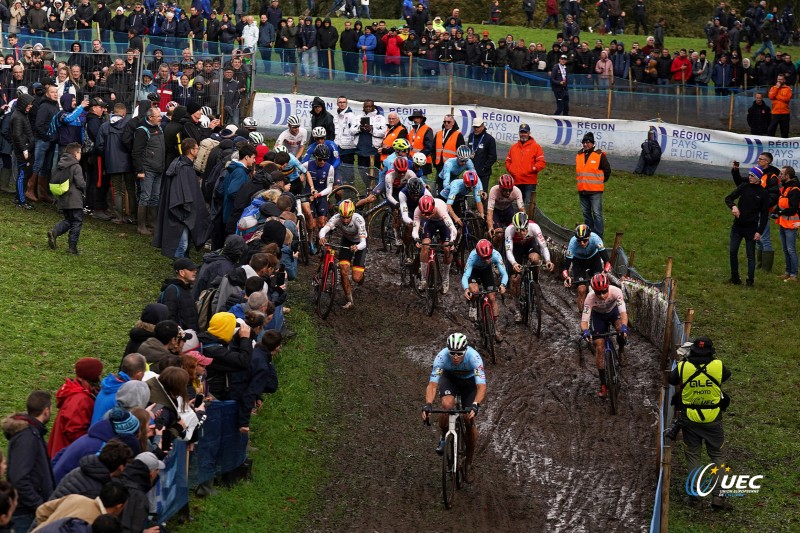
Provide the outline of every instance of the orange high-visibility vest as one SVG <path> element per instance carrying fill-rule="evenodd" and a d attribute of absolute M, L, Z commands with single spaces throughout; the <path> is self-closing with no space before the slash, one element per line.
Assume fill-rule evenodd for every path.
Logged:
<path fill-rule="evenodd" d="M 595 150 L 594 149 L 586 160 L 583 150 L 576 155 L 576 171 L 577 187 L 579 192 L 604 192 L 604 174 L 600 167 L 600 163 L 603 152 Z"/>
<path fill-rule="evenodd" d="M 789 229 L 798 229 L 800 222 L 800 214 L 796 213 L 796 214 L 789 216 L 780 215 L 777 222 L 782 228 Z M 793 190 L 800 190 L 800 188 L 792 185 L 790 186 L 781 188 L 781 194 L 777 205 L 780 210 L 789 209 L 789 196 Z"/>
<path fill-rule="evenodd" d="M 453 129 L 444 144 L 442 142 L 444 130 L 438 131 L 435 136 L 436 164 L 437 166 L 444 163 L 449 159 L 456 157 L 457 153 L 457 147 L 456 145 L 458 137 L 458 130 Z"/>
<path fill-rule="evenodd" d="M 406 132 L 406 128 L 403 126 L 398 124 L 398 125 L 387 132 L 382 142 L 382 147 L 388 149 L 392 148 L 393 144 L 398 137 L 401 133 Z M 384 154 L 382 149 L 380 157 L 380 161 L 383 162 L 387 158 L 389 154 Z"/>
<path fill-rule="evenodd" d="M 412 148 L 411 153 L 412 157 L 416 152 L 422 152 L 424 148 L 424 139 L 426 134 L 431 128 L 425 124 L 422 124 L 418 129 L 412 128 L 408 131 L 409 139 Z M 427 154 L 427 164 L 432 164 L 432 156 Z"/>

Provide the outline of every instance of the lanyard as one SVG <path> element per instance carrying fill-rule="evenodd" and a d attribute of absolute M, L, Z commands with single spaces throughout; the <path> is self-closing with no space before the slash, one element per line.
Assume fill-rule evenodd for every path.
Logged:
<path fill-rule="evenodd" d="M 477 146 L 479 146 L 482 142 L 482 140 L 485 134 L 485 133 L 486 132 L 482 133 L 479 139 L 478 138 L 476 143 L 474 133 L 473 136 L 473 144 L 472 146 L 473 152 L 477 152 Z"/>

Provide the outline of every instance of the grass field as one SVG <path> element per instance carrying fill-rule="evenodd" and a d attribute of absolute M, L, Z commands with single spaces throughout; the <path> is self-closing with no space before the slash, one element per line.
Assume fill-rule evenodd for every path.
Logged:
<path fill-rule="evenodd" d="M 722 201 L 733 185 L 721 181 L 666 176 L 642 177 L 614 172 L 604 196 L 607 236 L 623 230 L 623 247 L 636 251 L 636 268 L 650 280 L 662 278 L 667 255 L 674 258 L 673 276 L 678 280 L 678 303 L 681 316 L 689 306 L 696 308 L 694 334 L 711 336 L 734 376 L 725 388 L 734 399 L 726 419 L 729 461 L 736 473 L 765 475 L 762 492 L 739 499 L 730 515 L 693 511 L 681 503 L 685 471 L 681 444 L 675 445 L 670 528 L 674 531 L 798 531 L 798 458 L 800 454 L 797 391 L 799 387 L 796 360 L 797 327 L 794 317 L 800 286 L 787 286 L 775 276 L 783 269 L 782 254 L 778 251 L 774 274 L 757 273 L 754 289 L 725 285 L 729 276 L 727 246 L 730 216 Z M 55 392 L 79 356 L 98 356 L 111 366 L 118 364 L 129 330 L 144 304 L 157 298 L 161 278 L 169 274 L 169 262 L 130 229 L 88 221 L 81 239 L 82 256 L 74 257 L 47 249 L 45 233 L 58 217 L 46 208 L 27 213 L 12 207 L 7 195 L 0 205 L 1 306 L 12 324 L 0 332 L 0 410 L 5 414 L 21 408 L 29 391 L 41 387 Z M 270 531 L 296 531 L 306 511 L 315 499 L 315 488 L 325 476 L 326 443 L 336 444 L 324 419 L 330 404 L 343 394 L 325 374 L 326 357 L 323 341 L 302 306 L 302 287 L 296 287 L 291 320 L 299 335 L 277 358 L 281 389 L 269 398 L 254 425 L 255 480 L 221 492 L 222 496 L 194 503 L 195 521 L 181 530 L 224 531 L 234 516 L 238 525 L 270 523 Z M 553 164 L 541 174 L 537 200 L 544 211 L 557 222 L 570 227 L 581 220 L 571 168 Z"/>

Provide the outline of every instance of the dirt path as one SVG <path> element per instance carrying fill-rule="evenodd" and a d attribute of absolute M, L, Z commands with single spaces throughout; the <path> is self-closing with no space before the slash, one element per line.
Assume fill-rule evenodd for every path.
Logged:
<path fill-rule="evenodd" d="M 655 433 L 657 381 L 657 350 L 634 336 L 628 352 L 629 364 L 624 370 L 621 414 L 611 417 L 607 402 L 596 398 L 598 379 L 592 356 L 577 343 L 578 320 L 573 296 L 553 280 L 543 283 L 546 306 L 541 340 L 512 323 L 510 309 L 501 309 L 500 330 L 504 335 L 496 365 L 487 364 L 488 400 L 480 418 L 481 443 L 475 457 L 477 481 L 457 493 L 453 510 L 447 512 L 441 503 L 440 458 L 432 451 L 438 439 L 434 429 L 422 427 L 419 415 L 430 366 L 449 333 L 460 330 L 475 340 L 478 332 L 467 320 L 461 292 L 452 289 L 432 318 L 422 314 L 422 303 L 409 288 L 400 288 L 395 257 L 372 251 L 368 260 L 367 281 L 356 293 L 357 309 L 347 312 L 337 308 L 321 327 L 334 341 L 334 369 L 344 393 L 335 412 L 344 429 L 332 467 L 332 481 L 320 491 L 321 506 L 306 522 L 308 531 L 489 531 L 642 531 L 649 522 L 656 479 Z M 458 286 L 455 274 L 450 285 Z"/>

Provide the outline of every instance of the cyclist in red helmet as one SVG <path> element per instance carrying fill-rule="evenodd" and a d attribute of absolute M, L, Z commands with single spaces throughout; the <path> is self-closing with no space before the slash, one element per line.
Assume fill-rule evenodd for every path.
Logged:
<path fill-rule="evenodd" d="M 438 234 L 440 242 L 451 245 L 444 247 L 444 256 L 442 272 L 442 292 L 446 293 L 449 289 L 449 273 L 452 260 L 451 247 L 457 236 L 457 231 L 447 211 L 447 207 L 443 200 L 424 195 L 420 198 L 419 203 L 414 213 L 412 237 L 420 251 L 419 258 L 428 258 L 430 241 L 433 236 Z M 424 291 L 427 287 L 427 262 L 420 261 L 420 279 L 419 288 Z"/>
<path fill-rule="evenodd" d="M 492 242 L 495 248 L 501 248 L 506 228 L 511 225 L 513 216 L 517 212 L 524 212 L 524 206 L 522 194 L 519 188 L 515 186 L 513 177 L 507 173 L 500 176 L 498 184 L 491 188 L 488 196 L 487 211 L 487 226 L 492 236 Z"/>
<path fill-rule="evenodd" d="M 607 274 L 603 273 L 597 273 L 590 279 L 591 290 L 585 300 L 580 323 L 583 338 L 587 340 L 591 339 L 593 334 L 599 334 L 606 333 L 612 325 L 618 333 L 618 339 L 620 366 L 626 366 L 624 351 L 628 330 L 628 316 L 624 299 L 621 289 L 610 284 Z M 598 338 L 593 340 L 596 362 L 601 384 L 598 396 L 605 399 L 607 393 L 607 385 L 605 381 L 604 362 L 605 342 L 603 338 Z"/>
<path fill-rule="evenodd" d="M 496 282 L 492 266 L 496 266 L 502 278 L 499 287 L 500 294 L 504 294 L 508 283 L 508 275 L 501 254 L 494 249 L 490 241 L 482 238 L 468 257 L 461 282 L 465 298 L 471 302 L 474 294 L 479 292 L 479 284 L 486 291 L 495 290 Z M 500 314 L 494 292 L 488 296 L 492 304 L 494 319 Z M 474 305 L 470 305 L 469 316 L 472 321 L 477 320 L 477 309 Z M 498 341 L 500 334 L 496 334 Z"/>
<path fill-rule="evenodd" d="M 446 196 L 449 213 L 457 225 L 461 227 L 462 206 L 462 202 L 454 202 L 458 198 L 472 196 L 478 213 L 481 218 L 485 218 L 484 208 L 482 200 L 484 195 L 478 174 L 473 170 L 469 170 L 464 172 L 461 180 L 453 181 L 447 191 L 448 195 Z"/>

